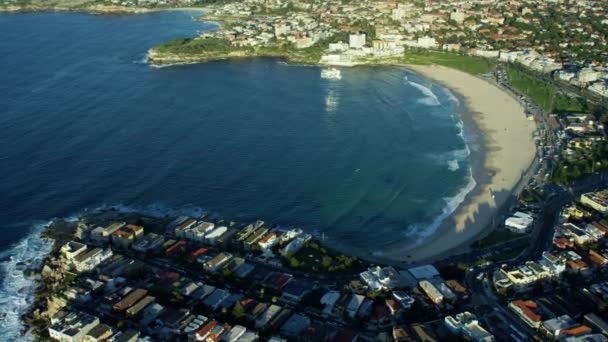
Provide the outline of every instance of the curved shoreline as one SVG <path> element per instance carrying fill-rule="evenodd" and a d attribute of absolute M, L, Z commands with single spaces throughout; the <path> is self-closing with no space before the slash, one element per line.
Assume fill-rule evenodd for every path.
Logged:
<path fill-rule="evenodd" d="M 471 169 L 477 185 L 467 195 L 464 200 L 451 215 L 445 219 L 436 231 L 427 239 L 417 246 L 396 246 L 384 251 L 376 261 L 405 264 L 431 261 L 465 252 L 469 249 L 468 244 L 480 236 L 491 232 L 488 226 L 498 212 L 512 196 L 516 186 L 535 158 L 536 148 L 532 140 L 535 124 L 526 118 L 523 107 L 507 93 L 490 82 L 454 69 L 435 65 L 427 66 L 407 65 L 408 68 L 446 87 L 465 99 L 466 104 L 459 111 L 468 133 L 479 139 L 480 150 L 471 152 Z"/>

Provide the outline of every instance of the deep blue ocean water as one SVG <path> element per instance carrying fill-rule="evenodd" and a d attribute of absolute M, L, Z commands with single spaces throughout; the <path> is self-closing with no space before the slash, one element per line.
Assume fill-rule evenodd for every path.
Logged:
<path fill-rule="evenodd" d="M 292 66 L 276 60 L 260 60 L 153 68 L 143 62 L 148 48 L 172 38 L 192 35 L 215 26 L 191 21 L 191 12 L 169 12 L 134 16 L 102 16 L 62 13 L 0 15 L 0 32 L 4 32 L 0 46 L 0 195 L 1 249 L 29 234 L 22 224 L 32 220 L 67 215 L 104 204 L 120 204 L 133 207 L 200 207 L 230 219 L 244 221 L 260 218 L 282 225 L 295 225 L 311 231 L 324 231 L 326 237 L 347 245 L 374 250 L 397 240 L 407 240 L 408 227 L 429 225 L 446 207 L 446 199 L 456 196 L 469 180 L 468 160 L 455 106 L 446 90 L 400 68 L 372 67 L 342 69 L 342 81 L 321 80 L 318 67 Z"/>
<path fill-rule="evenodd" d="M 399 67 L 360 67 L 342 70 L 342 81 L 320 79 L 320 68 L 290 65 L 277 60 L 226 61 L 205 64 L 155 68 L 144 63 L 147 49 L 169 39 L 194 35 L 198 32 L 215 28 L 214 24 L 192 22 L 189 12 L 166 12 L 133 16 L 99 16 L 70 13 L 45 13 L 0 15 L 0 245 L 1 256 L 31 257 L 45 249 L 31 234 L 36 222 L 78 213 L 104 205 L 150 211 L 200 208 L 232 220 L 245 221 L 261 218 L 269 222 L 319 232 L 339 246 L 364 254 L 379 251 L 391 243 L 409 243 L 429 233 L 462 198 L 471 179 L 468 156 L 454 97 L 445 89 Z M 8 312 L 26 304 L 27 281 L 13 274 L 14 263 L 3 267 L 0 306 Z"/>

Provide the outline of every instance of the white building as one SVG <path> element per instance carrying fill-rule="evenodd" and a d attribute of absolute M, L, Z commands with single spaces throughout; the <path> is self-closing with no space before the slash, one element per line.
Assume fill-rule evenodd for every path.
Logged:
<path fill-rule="evenodd" d="M 225 226 L 220 226 L 210 231 L 206 234 L 204 238 L 206 243 L 211 244 L 209 245 L 214 245 L 218 242 L 216 241 L 229 229 Z"/>
<path fill-rule="evenodd" d="M 74 241 L 70 241 L 65 244 L 65 245 L 61 247 L 61 252 L 63 255 L 68 261 L 72 260 L 79 254 L 87 249 L 87 245 Z"/>
<path fill-rule="evenodd" d="M 440 304 L 442 303 L 444 299 L 444 295 L 430 282 L 426 280 L 423 280 L 418 283 L 420 287 L 431 300 L 432 302 L 436 304 Z"/>
<path fill-rule="evenodd" d="M 534 221 L 533 217 L 529 214 L 520 212 L 516 212 L 510 217 L 505 220 L 505 224 L 506 228 L 514 232 L 519 233 L 524 233 L 529 231 Z"/>
<path fill-rule="evenodd" d="M 50 338 L 56 341 L 65 342 L 78 342 L 83 341 L 86 334 L 99 324 L 100 320 L 96 317 L 86 313 L 77 311 L 67 313 L 65 316 L 58 319 L 54 317 L 52 324 L 48 329 Z"/>
<path fill-rule="evenodd" d="M 366 41 L 366 34 L 364 33 L 361 33 L 357 34 L 350 34 L 349 37 L 349 45 L 351 49 L 358 49 L 363 48 L 364 45 L 365 47 Z"/>
<path fill-rule="evenodd" d="M 90 271 L 106 260 L 110 258 L 113 254 L 112 250 L 108 248 L 108 249 L 95 248 L 93 249 L 88 249 L 78 254 L 72 261 L 72 265 L 74 270 L 78 272 L 85 272 Z"/>

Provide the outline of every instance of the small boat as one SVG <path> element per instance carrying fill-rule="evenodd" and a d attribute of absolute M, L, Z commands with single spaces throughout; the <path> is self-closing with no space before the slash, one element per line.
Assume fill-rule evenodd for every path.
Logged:
<path fill-rule="evenodd" d="M 337 80 L 340 80 L 341 78 L 341 72 L 339 69 L 333 68 L 329 68 L 327 69 L 323 69 L 321 72 L 321 78 Z"/>

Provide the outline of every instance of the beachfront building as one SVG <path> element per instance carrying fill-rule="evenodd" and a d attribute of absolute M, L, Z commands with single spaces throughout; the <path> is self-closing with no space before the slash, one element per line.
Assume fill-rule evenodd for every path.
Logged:
<path fill-rule="evenodd" d="M 111 234 L 111 241 L 113 245 L 119 248 L 126 249 L 130 247 L 134 242 L 142 237 L 144 233 L 144 228 L 141 226 L 130 224 L 128 224 L 115 231 Z"/>
<path fill-rule="evenodd" d="M 109 242 L 111 234 L 118 230 L 127 224 L 124 222 L 116 222 L 118 223 L 113 223 L 105 227 L 97 227 L 91 231 L 90 236 L 91 241 L 95 244 L 101 245 Z"/>
<path fill-rule="evenodd" d="M 159 250 L 163 246 L 164 240 L 163 236 L 153 233 L 148 233 L 141 239 L 133 243 L 132 248 L 134 250 L 142 253 L 154 251 Z"/>
<path fill-rule="evenodd" d="M 312 237 L 310 234 L 302 234 L 291 241 L 285 246 L 281 252 L 281 256 L 287 257 L 291 256 L 297 253 Z"/>
<path fill-rule="evenodd" d="M 179 235 L 177 236 L 191 241 L 204 242 L 205 240 L 205 235 L 209 232 L 215 227 L 214 223 L 202 221 L 198 223 L 191 225 L 189 227 L 179 231 Z"/>
<path fill-rule="evenodd" d="M 516 300 L 509 303 L 509 308 L 523 321 L 529 326 L 535 329 L 539 328 L 542 322 L 542 317 L 536 312 L 538 309 L 538 304 L 531 300 L 524 301 L 520 300 Z"/>
<path fill-rule="evenodd" d="M 608 214 L 608 191 L 603 191 L 601 192 L 593 192 L 582 194 L 580 198 L 580 202 L 585 205 L 597 211 L 602 214 Z"/>
<path fill-rule="evenodd" d="M 387 289 L 389 290 L 395 287 L 399 284 L 400 279 L 400 275 L 393 267 L 389 266 L 382 268 L 379 266 L 370 268 L 365 271 L 360 273 L 360 278 L 370 289 L 375 291 Z"/>
<path fill-rule="evenodd" d="M 360 49 L 364 47 L 366 43 L 366 34 L 364 33 L 359 33 L 355 34 L 350 34 L 349 37 L 349 47 L 352 49 Z"/>
<path fill-rule="evenodd" d="M 205 242 L 211 245 L 216 245 L 218 241 L 228 230 L 229 229 L 225 226 L 220 226 L 206 233 L 204 237 Z"/>
<path fill-rule="evenodd" d="M 111 249 L 92 248 L 94 249 L 88 249 L 80 253 L 73 259 L 71 264 L 73 269 L 77 272 L 85 272 L 90 271 L 106 260 L 110 258 L 113 254 Z"/>
<path fill-rule="evenodd" d="M 479 323 L 476 316 L 469 312 L 462 312 L 454 317 L 448 316 L 444 317 L 444 322 L 449 331 L 453 334 L 474 342 L 491 342 L 495 341 L 494 336 L 482 327 Z"/>
<path fill-rule="evenodd" d="M 69 261 L 73 260 L 76 256 L 87 249 L 87 245 L 84 244 L 79 242 L 74 241 L 70 241 L 66 243 L 66 244 L 62 246 L 60 250 L 62 255 Z"/>
<path fill-rule="evenodd" d="M 513 215 L 505 220 L 505 227 L 511 231 L 518 233 L 524 233 L 528 232 L 531 228 L 534 221 L 533 217 L 526 213 L 519 212 L 515 212 Z"/>
<path fill-rule="evenodd" d="M 99 324 L 99 318 L 84 312 L 76 311 L 72 311 L 61 317 L 54 317 L 51 321 L 51 325 L 48 329 L 50 338 L 56 341 L 63 342 L 74 342 L 83 341 L 86 334 L 90 332 L 93 328 Z"/>

